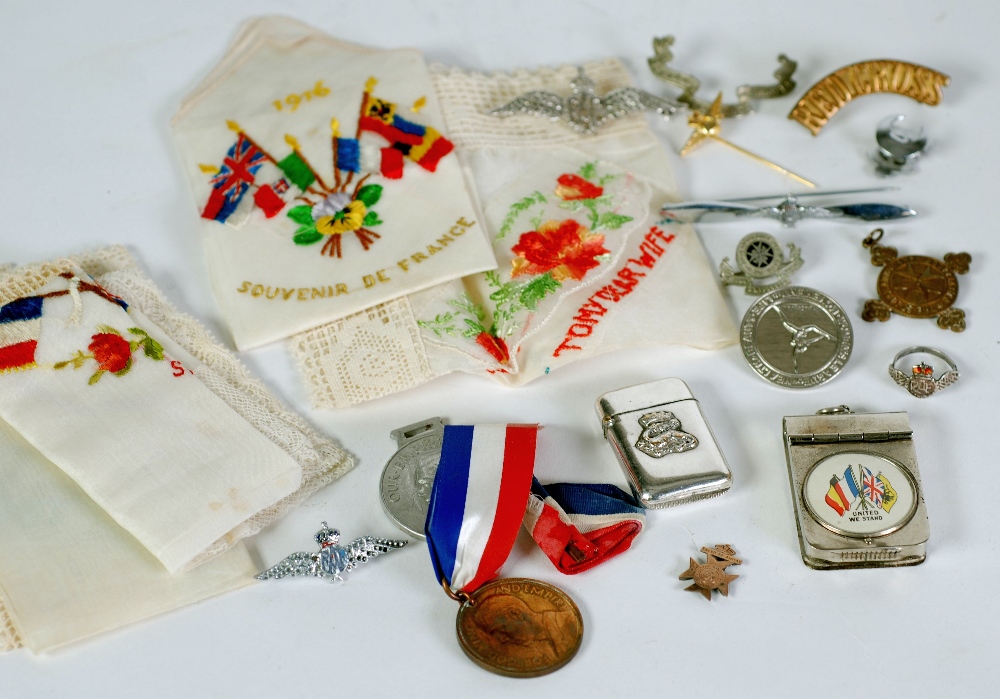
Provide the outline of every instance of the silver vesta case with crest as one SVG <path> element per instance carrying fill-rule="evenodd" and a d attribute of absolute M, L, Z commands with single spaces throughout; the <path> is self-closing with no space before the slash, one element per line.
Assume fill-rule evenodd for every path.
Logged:
<path fill-rule="evenodd" d="M 723 494 L 731 487 L 732 479 L 731 472 L 700 407 L 687 385 L 678 378 L 668 378 L 617 390 L 601 395 L 596 404 L 605 437 L 611 445 L 639 504 L 647 508 L 662 508 Z"/>
<path fill-rule="evenodd" d="M 783 421 L 784 441 L 796 520 L 803 560 L 808 566 L 819 569 L 829 569 L 915 565 L 925 561 L 929 527 L 910 426 L 907 413 L 852 413 L 845 405 L 820 411 L 814 415 L 784 417 Z"/>

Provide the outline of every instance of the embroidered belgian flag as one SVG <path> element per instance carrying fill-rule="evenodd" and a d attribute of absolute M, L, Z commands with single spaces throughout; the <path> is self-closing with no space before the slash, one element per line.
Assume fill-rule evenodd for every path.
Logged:
<path fill-rule="evenodd" d="M 390 142 L 391 147 L 430 172 L 434 172 L 440 160 L 453 150 L 453 143 L 432 127 L 425 126 L 408 121 L 397 114 L 397 105 L 373 96 L 365 92 L 359 125 L 361 130 L 377 133 Z"/>

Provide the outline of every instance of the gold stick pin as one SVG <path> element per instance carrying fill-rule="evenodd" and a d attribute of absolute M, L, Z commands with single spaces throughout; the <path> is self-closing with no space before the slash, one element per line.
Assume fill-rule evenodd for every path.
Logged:
<path fill-rule="evenodd" d="M 708 112 L 704 114 L 698 111 L 692 111 L 687 124 L 695 129 L 690 136 L 680 151 L 681 156 L 685 156 L 700 144 L 709 139 L 719 142 L 752 159 L 785 175 L 811 188 L 815 188 L 816 184 L 782 167 L 719 136 L 721 128 L 722 114 L 721 105 L 723 92 L 719 92 Z"/>

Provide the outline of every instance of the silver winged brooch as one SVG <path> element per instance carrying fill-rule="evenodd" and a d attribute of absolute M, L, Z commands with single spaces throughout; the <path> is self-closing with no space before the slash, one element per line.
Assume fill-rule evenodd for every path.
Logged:
<path fill-rule="evenodd" d="M 259 580 L 305 575 L 343 580 L 342 573 L 347 573 L 370 559 L 404 546 L 409 542 L 405 540 L 386 539 L 369 536 L 357 538 L 345 546 L 339 546 L 340 532 L 336 529 L 329 528 L 326 522 L 322 522 L 322 528 L 313 538 L 320 547 L 317 553 L 301 552 L 293 553 L 274 566 L 255 576 Z"/>
<path fill-rule="evenodd" d="M 501 106 L 488 110 L 487 114 L 499 117 L 508 117 L 521 114 L 547 118 L 553 121 L 562 121 L 579 133 L 594 134 L 610 120 L 619 119 L 631 114 L 647 110 L 655 111 L 667 118 L 680 107 L 676 102 L 633 87 L 618 88 L 601 96 L 596 95 L 595 82 L 586 75 L 583 68 L 579 66 L 577 77 L 570 81 L 571 95 L 564 98 L 554 93 L 540 90 L 528 92 Z"/>

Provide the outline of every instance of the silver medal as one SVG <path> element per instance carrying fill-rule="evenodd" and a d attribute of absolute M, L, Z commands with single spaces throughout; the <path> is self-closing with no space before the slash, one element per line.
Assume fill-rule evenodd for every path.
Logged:
<path fill-rule="evenodd" d="M 791 286 L 771 292 L 757 300 L 748 310 L 742 321 L 740 334 L 743 354 L 753 370 L 766 380 L 777 385 L 789 388 L 807 388 L 823 384 L 836 376 L 849 359 L 853 344 L 853 329 L 842 307 L 827 295 L 807 287 Z"/>
<path fill-rule="evenodd" d="M 435 476 L 442 449 L 443 425 L 441 418 L 435 417 L 391 431 L 391 436 L 397 443 L 398 449 L 385 466 L 380 481 L 380 498 L 386 514 L 401 529 L 415 538 L 425 539 L 424 526 Z"/>

